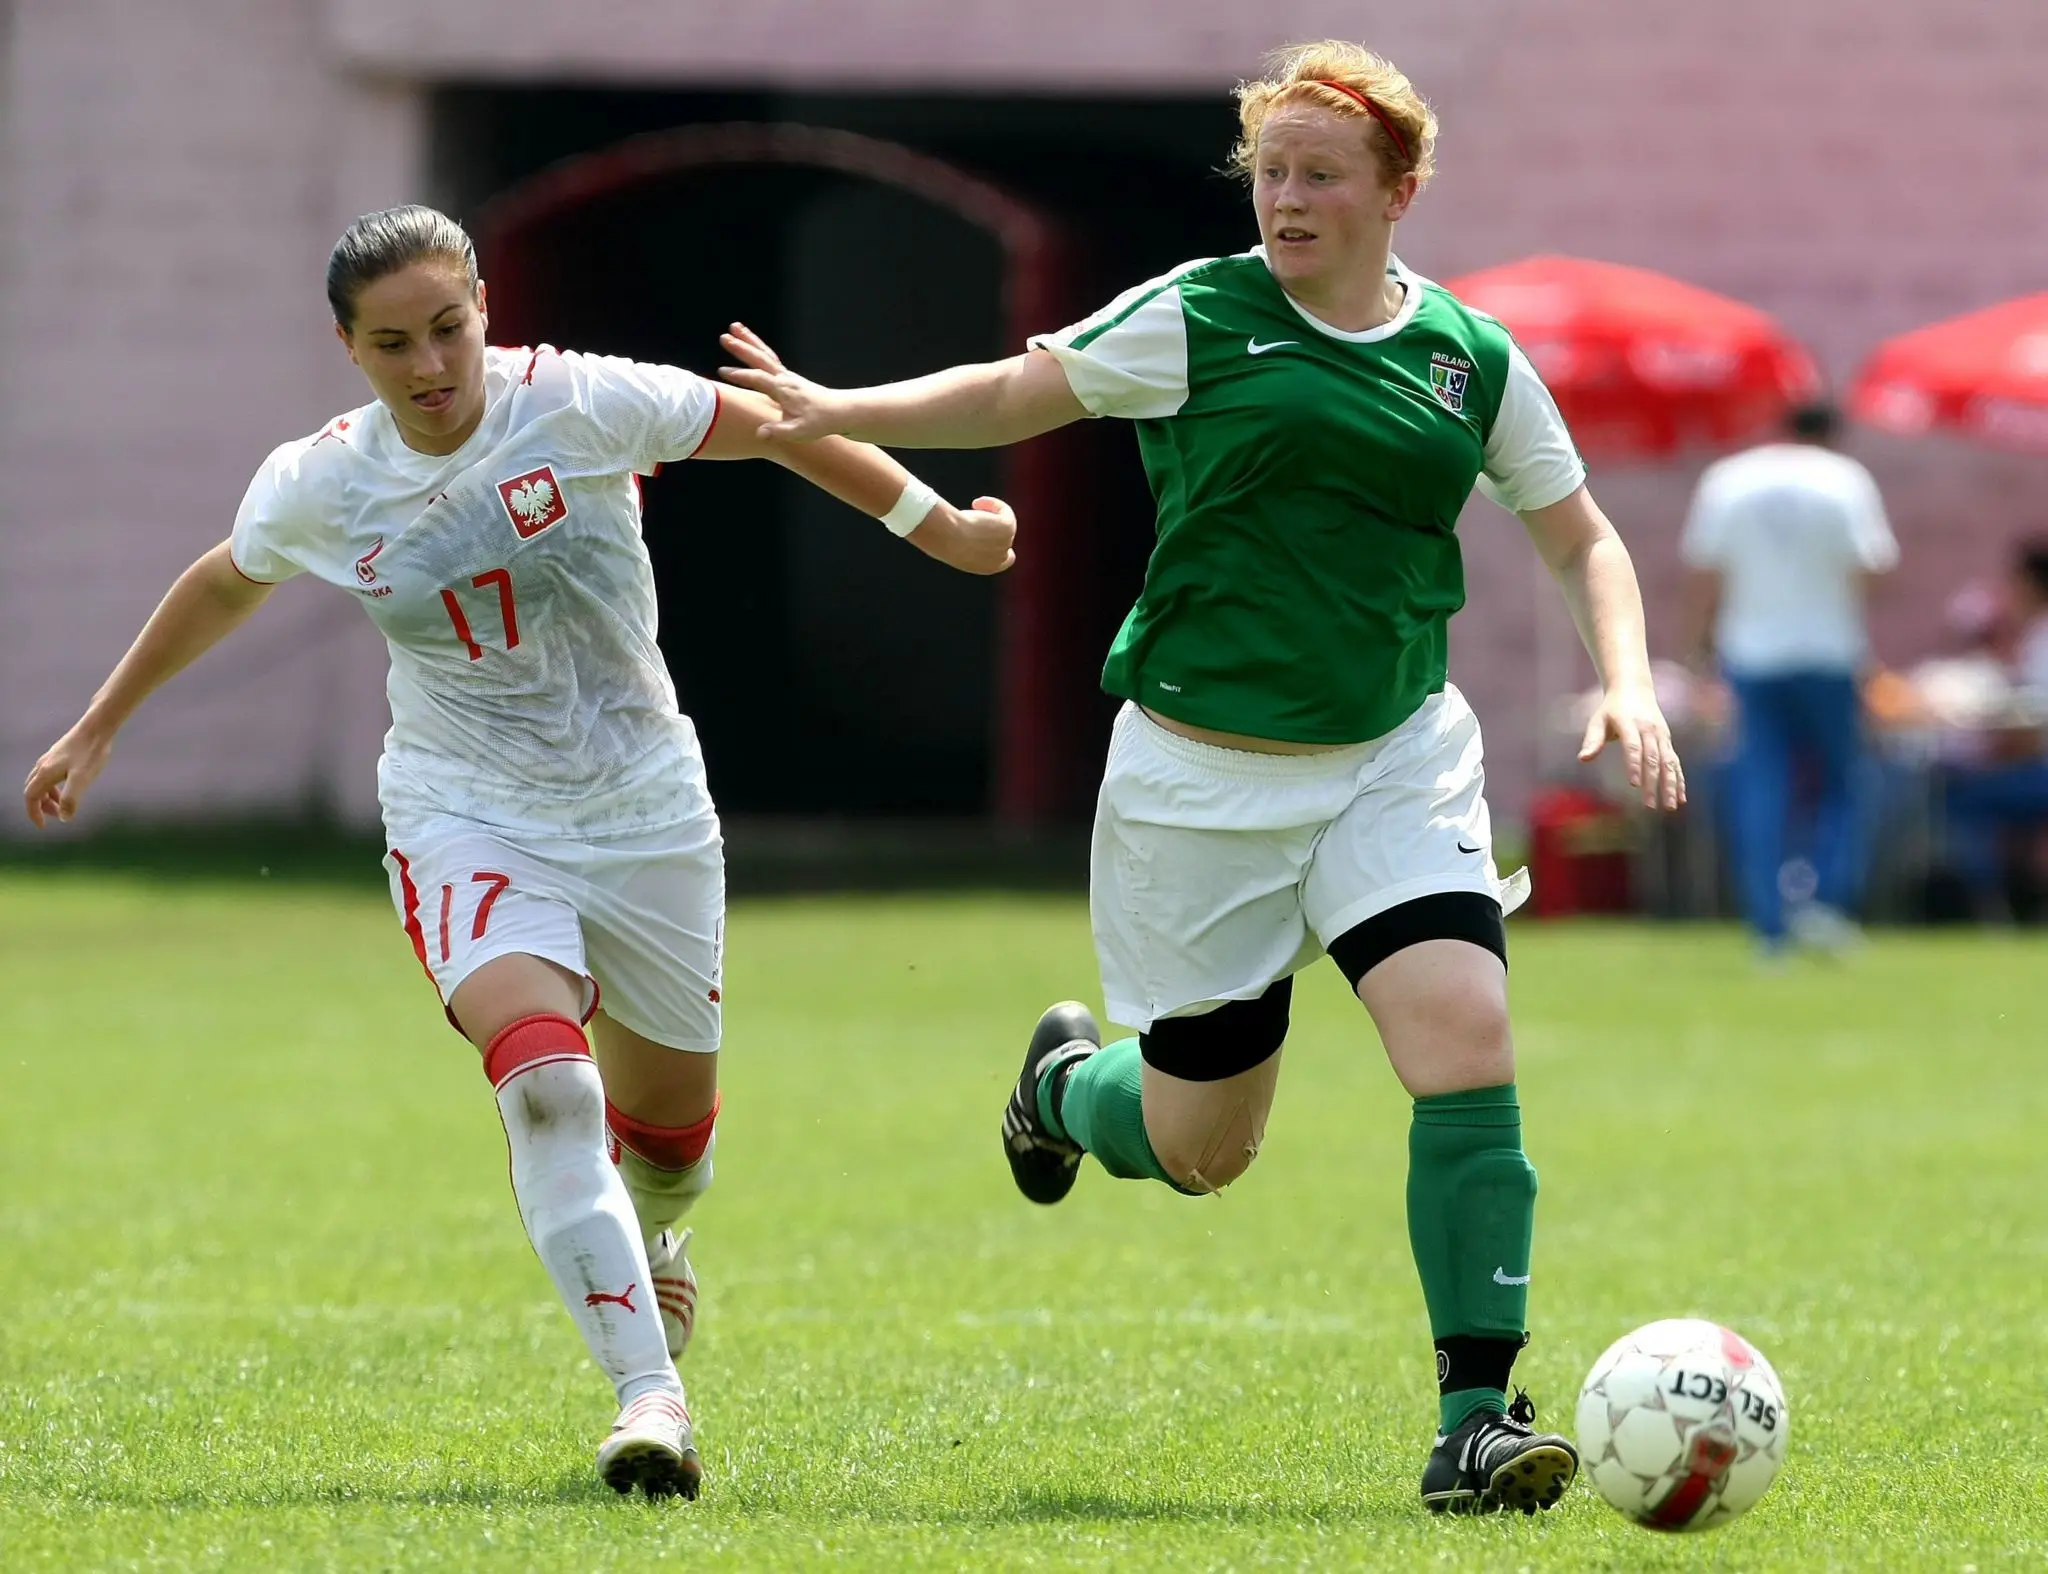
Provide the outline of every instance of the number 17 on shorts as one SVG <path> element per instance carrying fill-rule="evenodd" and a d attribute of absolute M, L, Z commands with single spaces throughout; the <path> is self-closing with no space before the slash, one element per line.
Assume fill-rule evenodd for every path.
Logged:
<path fill-rule="evenodd" d="M 445 1002 L 481 964 L 511 952 L 540 956 L 582 976 L 586 971 L 581 926 L 574 908 L 546 893 L 547 880 L 525 881 L 515 854 L 502 842 L 486 837 L 464 837 L 426 845 L 391 849 L 386 861 L 395 905 L 411 945 Z"/>

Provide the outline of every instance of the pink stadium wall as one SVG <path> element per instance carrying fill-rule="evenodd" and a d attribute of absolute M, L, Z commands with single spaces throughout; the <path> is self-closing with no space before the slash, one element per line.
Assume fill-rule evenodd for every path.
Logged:
<path fill-rule="evenodd" d="M 1222 91 L 1280 38 L 1363 31 L 1416 76 L 1445 117 L 1440 181 L 1404 228 L 1403 256 L 1437 277 L 1538 250 L 1566 250 L 1662 268 L 1777 311 L 1840 376 L 1881 336 L 2043 284 L 2048 274 L 2048 127 L 2037 72 L 2048 51 L 2048 7 L 2013 0 L 1934 7 L 1912 0 L 1474 0 L 1386 10 L 1312 0 L 1226 5 L 1217 0 L 906 0 L 869 4 L 502 0 L 195 0 L 170 8 L 97 0 L 16 0 L 6 16 L 0 122 L 0 774 L 13 781 L 74 712 L 178 565 L 223 533 L 248 475 L 268 448 L 361 397 L 326 329 L 317 283 L 327 244 L 355 212 L 423 193 L 422 87 L 438 78 L 1065 92 Z M 373 816 L 369 766 L 382 725 L 377 643 L 340 597 L 288 593 L 250 630 L 173 687 L 124 740 L 98 794 L 103 807 L 178 814 L 329 802 L 356 820 Z M 1928 647 L 1947 590 L 1995 567 L 2011 533 L 2048 528 L 2048 461 L 1867 439 L 1855 445 L 1888 488 L 1907 565 L 1879 612 L 1879 647 L 1897 659 Z M 1499 809 L 1513 818 L 1533 783 L 1536 595 L 1513 522 L 1476 504 L 1467 526 L 1473 597 L 1454 646 L 1455 672 L 1489 724 Z M 1689 469 L 1601 472 L 1595 486 L 1631 538 L 1655 603 L 1668 606 Z"/>

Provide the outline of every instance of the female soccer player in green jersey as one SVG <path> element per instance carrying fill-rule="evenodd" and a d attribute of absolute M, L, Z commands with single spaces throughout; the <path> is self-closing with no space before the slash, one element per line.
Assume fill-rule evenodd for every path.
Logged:
<path fill-rule="evenodd" d="M 1277 1080 L 1294 973 L 1327 951 L 1357 991 L 1413 1104 L 1407 1201 L 1410 1235 L 1435 1340 L 1441 1428 L 1421 1481 L 1423 1502 L 1438 1512 L 1550 1507 L 1576 1476 L 1577 1454 L 1565 1437 L 1533 1431 L 1527 1398 L 1505 1403 L 1511 1366 L 1525 1340 L 1536 1174 L 1523 1153 L 1507 1000 L 1503 916 L 1527 891 L 1493 866 L 1478 723 L 1446 673 L 1446 623 L 1465 598 L 1455 523 L 1476 481 L 1521 518 L 1564 593 L 1605 688 L 1581 757 L 1617 741 L 1646 806 L 1674 810 L 1685 798 L 1682 771 L 1652 690 L 1639 591 L 1627 550 L 1584 487 L 1585 471 L 1547 391 L 1501 325 L 1408 270 L 1391 252 L 1392 231 L 1430 175 L 1436 118 L 1398 69 L 1357 45 L 1324 41 L 1283 52 L 1266 79 L 1240 87 L 1239 167 L 1250 181 L 1262 245 L 1242 255 L 1185 264 L 1011 359 L 870 389 L 828 390 L 789 372 L 760 338 L 735 324 L 729 379 L 775 398 L 784 415 L 762 435 L 800 441 L 835 434 L 906 448 L 1009 444 L 1089 415 L 1132 419 L 1157 504 L 1157 538 L 1141 595 L 1111 647 L 1103 682 L 1127 701 L 1112 735 L 1094 835 L 1091 908 L 1108 1014 L 1139 1034 L 1106 1046 L 1082 1005 L 1057 1004 L 1040 1021 L 1003 1123 L 1005 1152 L 1025 1196 L 1049 1204 L 1068 1193 L 1084 1151 L 1111 1174 L 1205 1194 L 1236 1180 L 1256 1156 Z"/>

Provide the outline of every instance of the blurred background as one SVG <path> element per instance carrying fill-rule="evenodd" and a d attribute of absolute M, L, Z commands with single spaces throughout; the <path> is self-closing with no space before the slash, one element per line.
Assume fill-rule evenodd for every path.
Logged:
<path fill-rule="evenodd" d="M 1172 263 L 1253 243 L 1249 203 L 1221 170 L 1236 126 L 1228 90 L 1281 41 L 1360 37 L 1403 66 L 1442 116 L 1438 177 L 1399 232 L 1405 262 L 1449 282 L 1549 254 L 1650 270 L 1751 310 L 1725 318 L 1682 296 L 1666 321 L 1598 323 L 1512 272 L 1489 298 L 1557 386 L 1643 578 L 1670 708 L 1693 756 L 1698 804 L 1682 825 L 1652 829 L 1620 809 L 1612 778 L 1572 764 L 1572 708 L 1592 674 L 1514 519 L 1475 499 L 1462 526 L 1471 603 L 1453 626 L 1453 673 L 1486 724 L 1495 820 L 1535 861 L 1545 910 L 1733 911 L 1714 760 L 1733 746 L 1732 702 L 1688 634 L 1681 535 L 1701 469 L 1823 393 L 1852 411 L 1839 440 L 1880 486 L 1901 561 L 1869 599 L 1866 909 L 1880 918 L 2025 917 L 2038 910 L 2037 807 L 2024 791 L 1977 815 L 1969 857 L 1953 852 L 1948 775 L 2040 770 L 2040 736 L 2021 661 L 2032 618 L 2020 551 L 2048 529 L 2048 325 L 2021 313 L 1960 386 L 1874 356 L 1899 337 L 2048 285 L 2048 9 L 2029 0 L 1727 0 L 1711 7 L 1623 0 L 1503 0 L 1418 6 L 1202 0 L 890 0 L 869 4 L 342 0 L 11 0 L 0 11 L 0 773 L 14 782 L 75 716 L 177 570 L 224 534 L 262 456 L 366 396 L 332 335 L 320 281 L 329 246 L 358 212 L 418 199 L 455 213 L 480 239 L 496 342 L 550 342 L 714 369 L 718 328 L 743 317 L 821 381 L 874 381 L 1006 353 Z M 995 583 L 948 574 L 762 465 L 677 467 L 649 486 L 647 530 L 663 593 L 663 643 L 732 829 L 736 883 L 966 875 L 1077 879 L 1111 705 L 1094 687 L 1101 656 L 1143 573 L 1151 509 L 1129 432 L 1097 422 L 1003 454 L 923 456 L 917 468 L 955 498 L 998 490 L 1025 514 L 1020 570 Z M 19 815 L 0 816 L 0 846 L 16 862 L 98 843 L 146 850 L 201 833 L 249 858 L 243 825 L 353 844 L 375 836 L 374 762 L 385 721 L 382 643 L 344 598 L 294 583 L 251 626 L 169 687 L 129 727 L 82 823 L 37 852 Z M 1604 345 L 1635 369 L 1603 384 L 1592 351 Z M 1593 275 L 1592 313 L 1620 299 Z"/>

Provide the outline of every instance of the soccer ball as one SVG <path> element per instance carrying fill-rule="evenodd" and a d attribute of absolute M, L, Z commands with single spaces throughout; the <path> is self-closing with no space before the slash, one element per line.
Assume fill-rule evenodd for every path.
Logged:
<path fill-rule="evenodd" d="M 1639 1524 L 1663 1530 L 1701 1530 L 1727 1523 L 1763 1497 L 1784 1460 L 1790 1420 L 1780 1381 L 1763 1354 L 1729 1329 L 1698 1319 L 1669 1319 L 1648 1324 L 1617 1341 L 1595 1362 L 1578 1398 L 1576 1422 L 1581 1458 L 1598 1491 L 1613 1507 Z"/>

